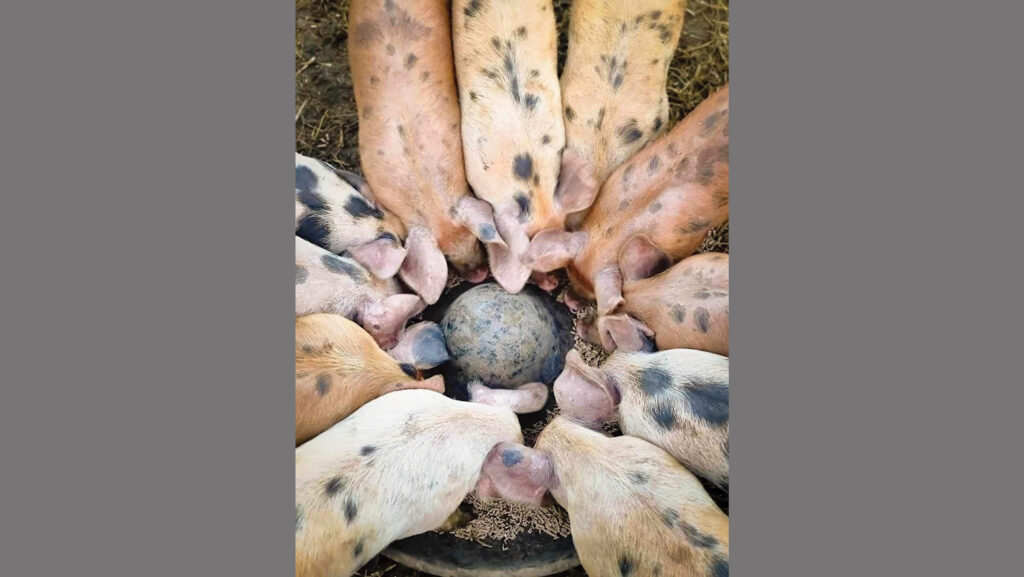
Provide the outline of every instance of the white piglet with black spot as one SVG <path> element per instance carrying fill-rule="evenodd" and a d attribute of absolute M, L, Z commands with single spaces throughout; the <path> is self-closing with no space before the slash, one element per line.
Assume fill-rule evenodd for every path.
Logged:
<path fill-rule="evenodd" d="M 567 355 L 565 368 L 554 384 L 554 394 L 563 415 L 587 427 L 598 429 L 606 422 L 617 421 L 623 433 L 643 439 L 665 450 L 691 471 L 722 487 L 727 487 L 729 479 L 728 444 L 729 430 L 729 378 L 728 357 L 698 350 L 676 349 L 654 353 L 615 351 L 599 369 L 586 365 L 576 350 Z"/>
<path fill-rule="evenodd" d="M 457 401 L 432 391 L 410 390 L 388 393 L 364 405 L 341 422 L 296 449 L 296 577 L 333 577 L 351 574 L 394 541 L 440 527 L 478 482 L 484 462 L 491 449 L 502 442 L 521 443 L 523 438 L 514 412 L 506 408 Z"/>

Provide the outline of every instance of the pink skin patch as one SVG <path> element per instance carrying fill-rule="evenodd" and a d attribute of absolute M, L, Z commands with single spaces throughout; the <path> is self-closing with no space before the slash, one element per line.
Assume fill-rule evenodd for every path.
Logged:
<path fill-rule="evenodd" d="M 618 348 L 628 352 L 653 351 L 654 347 L 652 340 L 655 335 L 654 331 L 642 322 L 626 314 L 603 316 L 598 322 L 603 346 L 608 350 L 614 350 Z"/>
<path fill-rule="evenodd" d="M 593 177 L 590 165 L 574 149 L 567 149 L 563 152 L 559 180 L 555 193 L 555 198 L 564 214 L 574 213 L 588 209 L 593 203 L 600 187 Z"/>
<path fill-rule="evenodd" d="M 354 259 L 370 271 L 376 277 L 380 279 L 388 279 L 397 274 L 407 255 L 407 250 L 393 240 L 387 239 L 378 239 L 371 242 L 348 249 Z"/>

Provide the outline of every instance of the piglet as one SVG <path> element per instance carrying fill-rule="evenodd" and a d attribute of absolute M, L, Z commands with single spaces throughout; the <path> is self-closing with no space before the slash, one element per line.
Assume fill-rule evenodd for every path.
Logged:
<path fill-rule="evenodd" d="M 406 257 L 406 250 L 402 247 L 400 239 L 406 233 L 402 224 L 392 213 L 383 211 L 376 205 L 366 181 L 356 174 L 335 168 L 323 162 L 296 153 L 295 189 L 296 193 L 296 235 L 331 252 L 340 254 L 346 251 L 376 277 L 384 279 L 394 277 Z"/>
<path fill-rule="evenodd" d="M 515 502 L 540 505 L 547 490 L 569 513 L 574 547 L 586 572 L 590 577 L 728 576 L 729 559 L 729 521 L 695 477 L 665 451 L 641 439 L 625 436 L 612 438 L 586 428 L 558 415 L 544 428 L 533 449 L 512 443 L 501 443 L 488 454 L 478 491 L 483 496 L 500 496 Z"/>
<path fill-rule="evenodd" d="M 339 314 L 356 322 L 369 332 L 381 347 L 388 348 L 395 346 L 403 328 L 409 319 L 424 310 L 425 304 L 420 297 L 410 294 L 403 294 L 396 279 L 379 279 L 372 275 L 355 260 L 344 255 L 336 255 L 296 236 L 296 316 L 322 312 Z"/>
<path fill-rule="evenodd" d="M 611 314 L 623 303 L 622 282 L 653 276 L 696 250 L 711 228 L 722 225 L 728 218 L 728 191 L 729 173 L 728 150 L 728 90 L 727 86 L 708 98 L 667 134 L 637 153 L 607 179 L 581 230 L 586 236 L 586 243 L 573 244 L 557 238 L 547 239 L 536 236 L 525 259 L 535 270 L 549 271 L 568 264 L 571 304 L 596 298 L 599 315 Z"/>
<path fill-rule="evenodd" d="M 488 202 L 493 209 L 498 236 L 486 242 L 493 276 L 508 292 L 518 293 L 531 275 L 531 269 L 520 262 L 532 238 L 537 232 L 563 233 L 566 216 L 591 205 L 597 187 L 563 187 L 556 192 L 565 140 L 557 66 L 557 34 L 552 0 L 524 0 L 517 2 L 482 2 L 478 0 L 455 0 L 452 5 L 454 53 L 462 115 L 461 127 L 467 178 L 477 197 Z M 551 278 L 542 277 L 535 279 L 543 288 L 551 288 Z"/>
<path fill-rule="evenodd" d="M 444 377 L 436 376 L 426 380 L 416 380 L 417 372 L 413 365 L 399 363 L 378 347 L 372 337 L 356 324 L 342 316 L 334 314 L 314 314 L 296 318 L 296 443 L 300 444 L 329 428 L 372 399 L 393 391 L 422 388 L 444 393 Z"/>
<path fill-rule="evenodd" d="M 727 356 L 729 352 L 729 256 L 724 253 L 703 253 L 686 258 L 665 271 L 650 278 L 623 282 L 624 302 L 618 314 L 599 317 L 594 325 L 578 324 L 580 335 L 592 343 L 599 343 L 608 350 L 642 351 L 675 349 L 680 348 L 703 350 Z"/>
<path fill-rule="evenodd" d="M 401 278 L 429 304 L 436 302 L 447 281 L 447 257 L 463 277 L 472 282 L 480 282 L 487 274 L 484 252 L 476 238 L 493 243 L 498 238 L 489 205 L 471 195 L 465 174 L 460 133 L 460 114 L 455 85 L 450 28 L 450 3 L 444 0 L 427 0 L 401 3 L 390 0 L 353 0 L 350 7 L 348 44 L 353 84 L 359 117 L 359 147 L 363 172 L 379 204 L 394 213 L 406 226 L 408 254 L 400 270 Z"/>
<path fill-rule="evenodd" d="M 722 487 L 727 487 L 729 476 L 728 447 L 729 423 L 729 391 L 728 358 L 712 353 L 687 349 L 676 349 L 655 353 L 629 353 L 616 350 L 599 369 L 586 365 L 576 350 L 567 355 L 565 368 L 554 384 L 555 397 L 562 414 L 590 428 L 599 429 L 605 422 L 617 421 L 624 434 L 641 438 L 667 451 L 691 471 Z"/>
<path fill-rule="evenodd" d="M 575 0 L 571 7 L 567 58 L 561 79 L 566 127 L 566 149 L 564 157 L 569 165 L 564 167 L 561 186 L 568 188 L 594 187 L 605 181 L 609 174 L 648 143 L 659 136 L 667 125 L 669 110 L 666 88 L 668 69 L 679 40 L 685 13 L 686 0 Z M 577 228 L 587 213 L 581 210 L 570 218 L 570 227 Z"/>
<path fill-rule="evenodd" d="M 331 577 L 350 575 L 393 541 L 438 528 L 477 484 L 485 458 L 494 446 L 503 442 L 520 443 L 523 439 L 517 419 L 510 409 L 458 401 L 430 391 L 409 390 L 390 393 L 367 403 L 344 420 L 296 449 L 296 577 Z"/>
<path fill-rule="evenodd" d="M 397 345 L 388 351 L 389 356 L 401 363 L 407 364 L 418 370 L 425 370 L 433 368 L 449 360 L 449 356 L 443 333 L 436 323 L 429 321 L 423 321 L 405 329 Z"/>

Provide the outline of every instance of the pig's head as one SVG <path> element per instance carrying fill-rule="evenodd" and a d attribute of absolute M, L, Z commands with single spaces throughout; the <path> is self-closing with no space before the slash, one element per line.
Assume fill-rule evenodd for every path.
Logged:
<path fill-rule="evenodd" d="M 485 459 L 476 489 L 477 495 L 483 499 L 502 498 L 512 502 L 537 507 L 552 504 L 547 492 L 558 485 L 551 459 L 547 454 L 517 443 L 503 442 L 494 446 Z"/>
<path fill-rule="evenodd" d="M 609 376 L 600 369 L 588 366 L 582 359 L 578 351 L 573 349 L 566 356 L 565 368 L 554 384 L 554 394 L 561 413 L 565 417 L 591 429 L 598 429 L 605 423 L 617 419 L 617 408 L 621 398 L 618 388 Z"/>
<path fill-rule="evenodd" d="M 381 348 L 388 349 L 396 345 L 408 320 L 425 309 L 426 304 L 420 297 L 410 294 L 396 294 L 381 300 L 373 300 L 365 302 L 359 312 L 359 322 L 367 332 L 371 335 Z"/>

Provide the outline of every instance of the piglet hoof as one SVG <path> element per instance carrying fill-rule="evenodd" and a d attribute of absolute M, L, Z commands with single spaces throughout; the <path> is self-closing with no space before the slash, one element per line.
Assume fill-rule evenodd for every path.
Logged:
<path fill-rule="evenodd" d="M 542 410 L 547 402 L 548 394 L 548 387 L 542 383 L 537 382 L 525 384 L 513 389 L 493 389 L 478 381 L 472 381 L 468 387 L 470 401 L 495 406 L 501 406 L 509 408 L 517 414 L 533 413 Z"/>
<path fill-rule="evenodd" d="M 449 360 L 449 356 L 442 331 L 436 323 L 428 321 L 423 321 L 408 328 L 395 347 L 388 351 L 389 355 L 400 363 L 411 365 L 419 370 L 431 369 Z"/>

